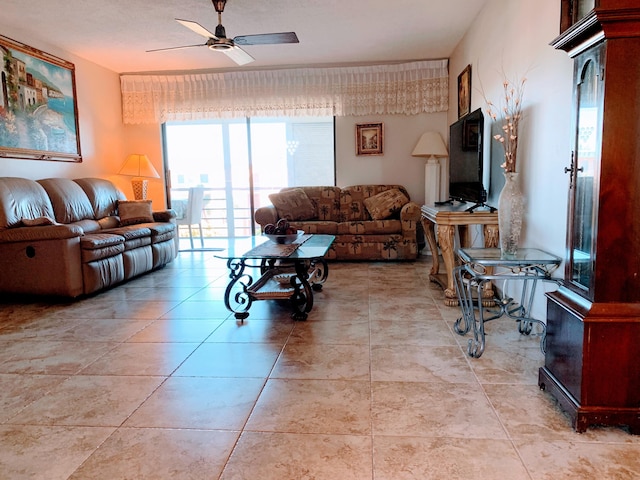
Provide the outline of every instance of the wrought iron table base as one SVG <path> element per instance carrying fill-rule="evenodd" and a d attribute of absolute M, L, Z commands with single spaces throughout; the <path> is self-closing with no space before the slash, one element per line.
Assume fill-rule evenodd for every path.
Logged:
<path fill-rule="evenodd" d="M 531 335 L 534 323 L 539 324 L 542 328 L 540 344 L 541 352 L 545 352 L 546 328 L 545 323 L 527 315 L 531 310 L 538 277 L 517 277 L 513 278 L 523 282 L 520 303 L 509 297 L 495 298 L 495 306 L 489 307 L 484 306 L 482 295 L 485 283 L 490 282 L 490 278 L 477 279 L 464 277 L 467 270 L 462 266 L 455 268 L 454 273 L 460 306 L 463 315 L 454 322 L 454 331 L 460 335 L 465 335 L 473 328 L 473 339 L 469 339 L 467 351 L 469 356 L 477 359 L 483 354 L 486 342 L 485 337 L 485 323 L 505 316 L 518 322 L 518 332 L 524 335 Z"/>
<path fill-rule="evenodd" d="M 298 259 L 290 261 L 271 259 L 262 259 L 259 265 L 249 265 L 246 258 L 228 258 L 227 263 L 230 273 L 230 281 L 226 288 L 224 300 L 228 310 L 234 313 L 236 319 L 243 320 L 249 316 L 249 310 L 253 302 L 259 300 L 289 300 L 293 308 L 292 318 L 305 321 L 313 306 L 313 291 L 320 291 L 328 276 L 328 266 L 324 258 L 306 259 Z M 260 269 L 261 276 L 254 282 L 252 276 L 244 271 L 247 267 Z M 289 284 L 282 285 L 274 279 L 274 275 L 287 275 L 289 279 Z"/>

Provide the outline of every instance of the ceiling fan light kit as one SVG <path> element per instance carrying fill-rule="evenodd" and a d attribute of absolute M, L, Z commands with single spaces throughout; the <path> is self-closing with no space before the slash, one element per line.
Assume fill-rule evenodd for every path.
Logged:
<path fill-rule="evenodd" d="M 194 47 L 197 46 L 207 46 L 210 50 L 222 52 L 234 61 L 237 65 L 244 65 L 256 60 L 238 45 L 261 45 L 295 43 L 299 43 L 299 40 L 295 32 L 286 32 L 238 36 L 234 38 L 227 38 L 225 28 L 222 24 L 222 13 L 226 4 L 227 0 L 212 0 L 214 8 L 218 14 L 218 24 L 214 34 L 198 23 L 193 21 L 188 20 L 176 19 L 177 22 L 199 35 L 203 36 L 208 40 L 203 44 L 181 46 L 150 50 L 147 52 L 152 52 Z"/>

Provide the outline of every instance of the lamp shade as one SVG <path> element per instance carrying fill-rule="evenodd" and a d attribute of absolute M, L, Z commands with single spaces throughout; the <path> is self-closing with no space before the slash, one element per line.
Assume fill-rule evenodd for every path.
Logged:
<path fill-rule="evenodd" d="M 146 154 L 130 154 L 118 173 L 122 175 L 125 175 L 137 177 L 156 178 L 160 178 L 160 176 L 156 169 L 154 168 Z"/>
<path fill-rule="evenodd" d="M 439 133 L 435 132 L 427 132 L 422 134 L 412 153 L 412 156 L 425 157 L 444 157 L 448 156 L 448 152 L 444 143 Z"/>

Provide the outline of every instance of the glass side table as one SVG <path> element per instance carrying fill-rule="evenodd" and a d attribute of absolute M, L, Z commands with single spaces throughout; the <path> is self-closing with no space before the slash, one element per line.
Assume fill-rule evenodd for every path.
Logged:
<path fill-rule="evenodd" d="M 455 321 L 454 329 L 459 335 L 464 335 L 473 329 L 474 338 L 468 342 L 468 355 L 477 359 L 483 354 L 485 347 L 485 338 L 484 323 L 505 316 L 518 322 L 518 329 L 521 334 L 530 335 L 534 322 L 542 326 L 540 348 L 545 352 L 546 328 L 545 322 L 529 317 L 538 280 L 559 283 L 560 279 L 553 279 L 551 275 L 561 263 L 561 258 L 538 249 L 527 248 L 519 249 L 515 255 L 503 256 L 498 248 L 461 248 L 457 252 L 462 264 L 454 269 L 454 275 L 459 303 L 462 311 L 462 316 Z M 495 298 L 495 306 L 489 307 L 483 305 L 482 293 L 486 283 L 499 280 L 506 281 L 521 281 L 522 288 L 519 302 L 509 297 Z"/>

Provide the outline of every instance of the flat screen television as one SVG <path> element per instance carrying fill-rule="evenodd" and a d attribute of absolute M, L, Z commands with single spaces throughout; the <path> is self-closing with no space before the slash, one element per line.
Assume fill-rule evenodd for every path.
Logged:
<path fill-rule="evenodd" d="M 486 206 L 487 192 L 483 183 L 483 149 L 484 117 L 481 109 L 477 109 L 461 118 L 450 126 L 449 165 L 449 195 L 450 201 L 468 202 L 473 204 L 466 210 L 471 211 L 480 206 Z M 489 207 L 494 212 L 494 207 Z"/>

